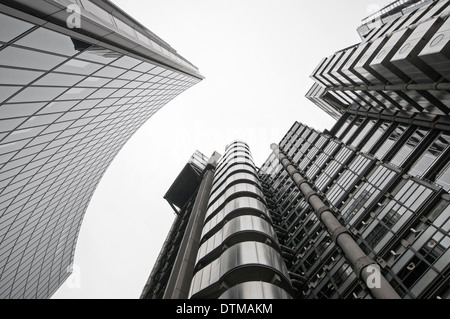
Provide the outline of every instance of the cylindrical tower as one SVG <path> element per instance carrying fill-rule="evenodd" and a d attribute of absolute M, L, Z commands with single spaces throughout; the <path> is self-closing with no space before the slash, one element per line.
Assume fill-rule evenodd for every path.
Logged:
<path fill-rule="evenodd" d="M 257 298 L 291 298 L 291 284 L 286 266 L 281 255 L 277 237 L 274 231 L 249 148 L 245 142 L 236 141 L 227 146 L 226 153 L 220 160 L 216 171 L 206 214 L 190 292 L 190 298 L 230 298 L 234 299 Z"/>

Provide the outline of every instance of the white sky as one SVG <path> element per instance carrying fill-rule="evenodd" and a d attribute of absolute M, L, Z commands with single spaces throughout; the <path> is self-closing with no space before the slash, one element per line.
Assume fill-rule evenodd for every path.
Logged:
<path fill-rule="evenodd" d="M 281 0 L 114 0 L 113 2 L 167 42 L 183 56 L 197 66 L 206 79 L 179 96 L 154 115 L 132 138 L 117 156 L 99 184 L 85 216 L 79 237 L 75 257 L 76 271 L 52 298 L 115 299 L 130 299 L 139 298 L 174 218 L 174 212 L 162 197 L 196 149 L 209 156 L 216 150 L 223 154 L 226 145 L 235 139 L 242 139 L 250 144 L 255 162 L 259 167 L 270 154 L 270 143 L 278 143 L 296 120 L 320 130 L 331 128 L 335 121 L 304 97 L 313 83 L 309 76 L 322 58 L 360 41 L 356 29 L 373 9 L 388 4 L 388 0 L 319 0 L 313 1 Z"/>

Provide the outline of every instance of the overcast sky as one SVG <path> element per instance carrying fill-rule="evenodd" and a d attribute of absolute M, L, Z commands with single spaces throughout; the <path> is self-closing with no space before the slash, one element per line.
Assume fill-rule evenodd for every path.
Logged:
<path fill-rule="evenodd" d="M 206 79 L 179 96 L 154 115 L 132 138 L 113 161 L 96 190 L 83 221 L 75 255 L 75 272 L 52 298 L 127 299 L 139 298 L 174 218 L 174 212 L 162 197 L 196 149 L 209 156 L 215 151 L 223 154 L 226 145 L 236 138 L 249 142 L 256 165 L 260 166 L 270 154 L 270 143 L 278 143 L 296 120 L 319 130 L 330 129 L 335 121 L 304 97 L 313 83 L 309 76 L 322 58 L 361 41 L 356 31 L 364 17 L 390 0 L 319 0 L 313 1 L 285 0 L 115 0 L 113 2 L 167 42 L 183 56 L 197 66 Z"/>

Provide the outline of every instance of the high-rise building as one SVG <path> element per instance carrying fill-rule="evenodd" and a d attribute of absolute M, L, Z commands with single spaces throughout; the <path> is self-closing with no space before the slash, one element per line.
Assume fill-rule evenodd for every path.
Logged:
<path fill-rule="evenodd" d="M 291 281 L 282 254 L 258 176 L 248 145 L 244 142 L 236 141 L 227 146 L 224 157 L 215 152 L 201 169 L 190 161 L 177 178 L 165 197 L 176 210 L 177 215 L 163 248 L 140 298 L 151 299 L 164 298 L 168 299 L 245 298 L 292 298 L 292 290 Z M 196 156 L 204 160 L 205 156 Z"/>
<path fill-rule="evenodd" d="M 142 298 L 353 298 L 401 298 L 405 299 L 450 298 L 450 164 L 449 70 L 450 64 L 450 1 L 401 1 L 394 2 L 365 20 L 359 31 L 362 43 L 340 51 L 322 61 L 311 76 L 316 82 L 306 96 L 336 120 L 334 127 L 321 133 L 297 121 L 279 143 L 271 145 L 272 153 L 259 170 L 251 160 L 248 146 L 242 142 L 231 143 L 217 165 L 210 165 L 208 188 L 200 188 L 200 179 L 179 204 L 181 208 L 161 255 L 143 292 Z M 191 237 L 182 226 L 199 214 L 195 236 Z M 172 188 L 187 190 L 179 177 Z M 200 199 L 204 209 L 192 209 Z M 172 261 L 185 261 L 190 258 L 188 267 Z"/>
<path fill-rule="evenodd" d="M 0 298 L 48 298 L 70 275 L 76 241 L 83 217 L 93 193 L 108 166 L 125 143 L 144 122 L 175 97 L 202 79 L 197 68 L 181 56 L 169 45 L 111 2 L 104 0 L 0 0 Z"/>
<path fill-rule="evenodd" d="M 292 250 L 292 257 L 286 261 L 290 271 L 306 278 L 298 298 L 378 298 L 376 289 L 369 289 L 371 284 L 360 271 L 377 266 L 382 276 L 401 298 L 449 298 L 450 236 L 449 176 L 437 174 L 433 181 L 424 178 L 415 171 L 421 167 L 425 159 L 433 163 L 429 169 L 443 172 L 442 167 L 448 166 L 450 134 L 436 129 L 428 130 L 411 125 L 405 128 L 411 131 L 406 137 L 394 131 L 386 134 L 374 134 L 368 131 L 347 129 L 346 133 L 336 134 L 341 128 L 339 121 L 331 131 L 319 132 L 299 123 L 294 125 L 262 167 L 259 173 L 271 211 L 278 226 L 280 243 Z M 416 144 L 409 143 L 418 130 L 423 130 L 430 138 L 421 140 Z M 379 130 L 385 125 L 394 125 L 396 129 L 402 125 L 380 119 L 376 124 Z M 374 146 L 367 151 L 361 151 L 373 142 Z M 400 165 L 393 164 L 398 158 L 403 158 Z M 349 134 L 351 139 L 344 141 Z"/>
<path fill-rule="evenodd" d="M 450 9 L 449 2 L 445 0 L 436 1 L 426 0 L 402 0 L 396 1 L 364 20 L 364 24 L 358 30 L 362 39 L 361 43 L 339 51 L 321 61 L 311 76 L 316 82 L 306 96 L 334 118 L 343 121 L 350 115 L 362 115 L 372 118 L 390 119 L 403 123 L 415 123 L 429 127 L 448 127 L 450 76 L 450 55 L 449 51 L 450 31 Z"/>
<path fill-rule="evenodd" d="M 304 277 L 306 281 L 298 298 L 383 298 L 361 272 L 369 267 L 379 269 L 381 281 L 387 281 L 399 298 L 450 298 L 449 274 L 450 268 L 450 195 L 450 119 L 449 115 L 450 81 L 450 1 L 395 1 L 364 20 L 358 31 L 363 42 L 340 51 L 321 61 L 312 74 L 315 83 L 306 96 L 338 121 L 333 128 L 322 133 L 296 122 L 260 170 L 260 177 L 266 191 L 266 195 L 281 229 L 280 242 L 293 251 L 293 257 L 287 261 L 289 270 Z M 356 244 L 348 245 L 352 239 Z"/>

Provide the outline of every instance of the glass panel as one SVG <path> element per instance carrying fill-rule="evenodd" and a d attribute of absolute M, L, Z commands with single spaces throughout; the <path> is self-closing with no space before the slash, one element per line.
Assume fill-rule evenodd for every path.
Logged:
<path fill-rule="evenodd" d="M 5 68 L 0 67 L 0 84 L 7 84 L 26 85 L 34 80 L 43 74 L 42 72 L 22 70 L 15 69 Z"/>
<path fill-rule="evenodd" d="M 23 68 L 27 68 L 47 70 L 51 69 L 63 62 L 65 58 L 49 54 L 47 54 L 31 50 L 14 47 L 11 46 L 0 51 L 0 64 L 8 66 L 15 66 Z"/>
<path fill-rule="evenodd" d="M 367 142 L 362 149 L 362 152 L 367 153 L 374 145 L 378 140 L 384 133 L 388 128 L 391 125 L 388 123 L 382 123 L 378 129 L 376 130 L 372 136 Z"/>
<path fill-rule="evenodd" d="M 20 123 L 24 121 L 24 119 L 9 119 L 5 120 L 0 120 L 0 132 L 7 132 L 15 129 Z"/>
<path fill-rule="evenodd" d="M 121 75 L 121 78 L 123 78 L 127 80 L 133 80 L 140 76 L 141 74 L 141 73 L 133 71 L 130 71 L 126 72 L 127 73 Z"/>
<path fill-rule="evenodd" d="M 450 189 L 450 164 L 447 164 L 447 166 L 438 176 L 435 182 L 439 185 L 443 187 L 446 191 L 449 191 Z"/>
<path fill-rule="evenodd" d="M 34 116 L 30 118 L 23 124 L 22 124 L 20 128 L 27 128 L 51 123 L 59 117 L 62 115 L 60 114 L 50 114 L 48 115 Z"/>
<path fill-rule="evenodd" d="M 29 116 L 33 114 L 40 109 L 46 104 L 44 103 L 27 103 L 25 104 L 5 104 L 0 107 L 0 118 L 7 118 L 14 117 Z"/>
<path fill-rule="evenodd" d="M 122 57 L 111 64 L 111 65 L 124 68 L 128 70 L 132 69 L 133 68 L 137 65 L 141 63 L 142 61 L 136 59 L 131 57 L 125 56 Z"/>
<path fill-rule="evenodd" d="M 107 66 L 106 66 L 95 74 L 95 76 L 99 76 L 112 78 L 116 78 L 122 74 L 126 72 L 126 70 L 118 68 Z"/>
<path fill-rule="evenodd" d="M 396 129 L 394 131 L 386 140 L 380 148 L 376 151 L 375 156 L 380 159 L 382 159 L 386 154 L 389 150 L 402 135 L 406 130 L 407 127 L 404 125 L 398 125 Z"/>
<path fill-rule="evenodd" d="M 122 88 L 123 87 L 127 84 L 129 83 L 129 81 L 117 79 L 116 79 L 114 80 L 113 80 L 106 85 L 106 87 L 118 88 Z"/>
<path fill-rule="evenodd" d="M 38 127 L 36 128 L 26 129 L 16 130 L 11 133 L 6 139 L 1 142 L 3 143 L 7 143 L 27 138 L 35 136 L 37 136 L 43 129 L 42 127 Z"/>
<path fill-rule="evenodd" d="M 72 108 L 79 101 L 59 101 L 57 102 L 53 102 L 48 104 L 44 109 L 39 112 L 39 114 L 45 114 L 52 113 L 65 112 Z"/>
<path fill-rule="evenodd" d="M 147 72 L 156 67 L 154 66 L 156 65 L 151 64 L 147 62 L 144 62 L 135 67 L 134 68 L 135 71 L 138 71 L 146 73 Z"/>
<path fill-rule="evenodd" d="M 84 99 L 94 92 L 96 90 L 92 88 L 81 88 L 75 87 L 66 91 L 62 96 L 58 97 L 58 100 L 63 100 L 80 99 Z"/>
<path fill-rule="evenodd" d="M 434 162 L 443 152 L 450 143 L 450 135 L 446 134 L 441 134 L 436 140 L 426 151 L 422 156 L 412 168 L 409 173 L 410 175 L 417 176 L 421 176 Z"/>
<path fill-rule="evenodd" d="M 0 86 L 0 103 L 7 99 L 12 95 L 21 89 L 23 87 L 4 86 Z"/>
<path fill-rule="evenodd" d="M 112 18 L 110 14 L 98 6 L 87 0 L 81 0 L 83 5 L 84 9 L 94 15 L 98 18 L 110 24 L 112 24 Z"/>
<path fill-rule="evenodd" d="M 117 90 L 115 89 L 99 89 L 88 98 L 106 98 L 110 95 L 114 93 Z"/>
<path fill-rule="evenodd" d="M 149 71 L 149 73 L 154 75 L 158 75 L 164 71 L 165 71 L 165 69 L 161 67 L 157 66 L 155 68 Z"/>
<path fill-rule="evenodd" d="M 0 41 L 7 42 L 12 40 L 21 34 L 33 27 L 34 25 L 12 17 L 0 13 Z"/>
<path fill-rule="evenodd" d="M 62 88 L 40 87 L 28 87 L 9 101 L 14 102 L 20 102 L 41 101 L 50 101 L 54 99 L 66 90 L 66 88 Z"/>
<path fill-rule="evenodd" d="M 41 27 L 17 41 L 16 40 L 15 44 L 32 48 L 59 54 L 70 56 L 73 56 L 81 51 L 76 49 L 73 40 L 68 36 L 46 29 Z"/>
<path fill-rule="evenodd" d="M 140 32 L 136 30 L 135 31 L 139 40 L 143 42 L 148 45 L 151 45 L 151 43 L 148 37 L 143 34 Z"/>
<path fill-rule="evenodd" d="M 84 78 L 83 76 L 54 73 L 49 73 L 35 83 L 33 84 L 38 85 L 59 86 L 73 86 Z"/>
<path fill-rule="evenodd" d="M 136 34 L 134 31 L 134 29 L 119 19 L 115 17 L 113 17 L 114 20 L 118 28 L 123 31 L 130 35 L 134 38 L 136 38 Z"/>
<path fill-rule="evenodd" d="M 353 115 L 351 115 L 341 127 L 336 135 L 337 138 L 342 138 L 342 136 L 341 136 L 345 130 L 346 130 L 350 123 L 354 120 L 355 116 Z"/>
<path fill-rule="evenodd" d="M 112 80 L 108 79 L 95 77 L 90 76 L 92 77 L 88 77 L 84 80 L 78 84 L 78 86 L 83 87 L 95 87 L 97 88 L 105 86 L 105 85 Z"/>
<path fill-rule="evenodd" d="M 397 223 L 401 219 L 401 214 L 397 213 L 395 206 L 394 209 L 388 211 L 386 215 L 382 218 L 382 222 L 378 222 L 374 229 L 370 232 L 366 238 L 369 247 L 374 248 L 389 231 L 393 225 Z"/>
<path fill-rule="evenodd" d="M 123 55 L 119 53 L 105 48 L 97 45 L 92 45 L 83 52 L 76 57 L 79 59 L 88 60 L 94 62 L 105 64 L 109 64 L 110 63 L 118 58 L 122 57 Z"/>
<path fill-rule="evenodd" d="M 361 141 L 365 138 L 368 133 L 372 128 L 375 125 L 376 121 L 374 120 L 372 120 L 368 122 L 360 133 L 354 140 L 351 145 L 357 147 Z"/>
<path fill-rule="evenodd" d="M 56 71 L 66 73 L 73 73 L 78 74 L 89 75 L 93 73 L 102 67 L 103 65 L 95 63 L 83 61 L 75 59 L 71 59 L 64 63 L 63 65 L 56 69 Z"/>
<path fill-rule="evenodd" d="M 391 161 L 391 163 L 395 165 L 400 166 L 404 163 L 405 160 L 412 152 L 417 146 L 424 138 L 428 132 L 427 130 L 418 129 L 408 140 L 397 153 Z"/>

